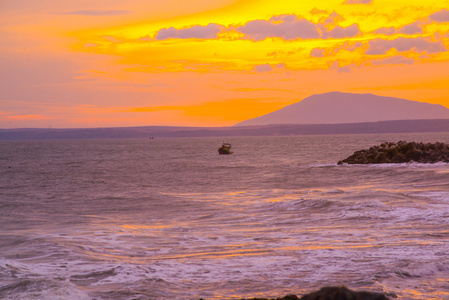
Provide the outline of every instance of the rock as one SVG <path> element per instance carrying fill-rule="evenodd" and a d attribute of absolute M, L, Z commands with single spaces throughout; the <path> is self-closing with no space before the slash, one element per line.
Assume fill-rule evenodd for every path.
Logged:
<path fill-rule="evenodd" d="M 299 298 L 295 295 L 287 295 L 281 298 L 270 299 L 264 298 L 257 298 L 241 299 L 242 300 L 297 300 L 301 299 Z"/>
<path fill-rule="evenodd" d="M 300 300 L 386 300 L 390 299 L 383 295 L 385 294 L 362 291 L 359 292 L 350 290 L 345 287 L 323 287 L 319 291 L 310 293 L 305 295 L 300 298 Z"/>
<path fill-rule="evenodd" d="M 295 295 L 288 295 L 281 298 L 267 299 L 269 298 L 256 298 L 240 299 L 243 300 L 390 300 L 387 295 L 394 298 L 398 297 L 394 294 L 387 294 L 371 292 L 363 291 L 353 291 L 343 286 L 341 287 L 322 287 L 319 291 L 313 292 L 306 294 L 299 298 Z"/>
<path fill-rule="evenodd" d="M 345 159 L 338 162 L 339 165 L 344 163 L 351 164 L 370 164 L 393 163 L 404 163 L 411 162 L 428 163 L 445 162 L 449 163 L 449 145 L 439 142 L 433 143 L 418 143 L 414 142 L 408 143 L 405 141 L 400 141 L 396 143 L 390 142 L 381 143 L 379 146 L 373 146 L 366 150 L 355 151 L 354 154 Z"/>

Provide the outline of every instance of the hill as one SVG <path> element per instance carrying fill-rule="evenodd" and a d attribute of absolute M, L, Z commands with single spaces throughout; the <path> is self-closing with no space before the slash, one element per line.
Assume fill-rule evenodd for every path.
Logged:
<path fill-rule="evenodd" d="M 335 124 L 352 123 L 373 122 L 397 120 L 442 119 L 449 119 L 449 109 L 439 104 L 432 104 L 391 97 L 386 97 L 369 94 L 356 94 L 336 92 L 329 92 L 331 93 L 318 94 L 308 97 L 297 103 L 289 105 L 281 109 L 259 117 L 241 122 L 234 126 L 245 126 L 279 124 Z"/>

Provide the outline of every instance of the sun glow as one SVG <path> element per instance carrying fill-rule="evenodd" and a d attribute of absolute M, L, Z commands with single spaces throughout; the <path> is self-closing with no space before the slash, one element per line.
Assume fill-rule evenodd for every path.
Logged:
<path fill-rule="evenodd" d="M 286 105 L 296 102 L 312 94 L 337 90 L 349 92 L 368 92 L 449 106 L 446 68 L 449 58 L 449 1 L 397 1 L 323 0 L 318 2 L 254 0 L 240 0 L 190 1 L 170 0 L 166 2 L 134 0 L 105 9 L 99 9 L 98 5 L 89 5 L 81 1 L 71 5 L 58 4 L 50 11 L 43 6 L 32 6 L 20 14 L 13 5 L 1 13 L 8 26 L 3 28 L 10 46 L 2 48 L 2 53 L 18 61 L 35 60 L 36 64 L 14 69 L 16 73 L 38 74 L 43 69 L 46 76 L 30 78 L 35 83 L 28 85 L 29 93 L 16 87 L 20 84 L 30 84 L 29 75 L 18 77 L 13 85 L 5 83 L 4 100 L 32 101 L 32 97 L 49 84 L 56 89 L 46 92 L 55 104 L 54 110 L 59 106 L 97 105 L 103 109 L 96 119 L 91 115 L 86 126 L 102 126 L 104 119 L 119 120 L 116 126 L 160 124 L 187 125 L 228 125 L 280 108 L 278 104 Z M 48 110 L 48 105 L 35 111 L 23 111 L 19 104 L 1 108 L 10 115 L 39 115 L 41 120 L 55 120 L 53 126 L 71 127 L 69 118 L 62 119 Z M 254 101 L 264 104 L 262 109 L 254 109 Z M 172 113 L 175 106 L 182 115 Z M 59 60 L 46 63 L 56 56 Z M 260 89 L 270 89 L 269 95 Z M 35 15 L 35 21 L 26 18 Z M 138 112 L 139 118 L 130 117 Z M 242 110 L 235 114 L 235 107 Z"/>

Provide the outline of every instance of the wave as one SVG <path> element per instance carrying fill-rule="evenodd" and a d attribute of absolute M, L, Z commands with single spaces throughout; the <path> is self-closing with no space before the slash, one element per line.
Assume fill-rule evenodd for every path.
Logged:
<path fill-rule="evenodd" d="M 449 261 L 444 259 L 439 262 L 432 261 L 422 262 L 416 262 L 408 264 L 408 262 L 406 267 L 402 267 L 394 271 L 397 276 L 404 279 L 408 279 L 426 277 L 432 277 L 442 273 L 447 273 L 449 270 Z"/>
<path fill-rule="evenodd" d="M 66 279 L 61 278 L 47 279 L 40 279 L 31 278 L 27 279 L 20 279 L 6 285 L 0 287 L 0 298 L 14 300 L 39 300 L 43 299 L 62 300 L 88 300 L 92 298 L 88 294 Z"/>

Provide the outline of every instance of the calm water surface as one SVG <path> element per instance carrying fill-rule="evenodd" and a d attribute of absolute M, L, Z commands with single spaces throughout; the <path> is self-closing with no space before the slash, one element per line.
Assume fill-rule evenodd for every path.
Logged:
<path fill-rule="evenodd" d="M 336 165 L 337 161 L 347 157 L 355 151 L 388 141 L 449 142 L 449 133 L 436 134 L 363 135 L 227 138 L 48 141 L 22 141 L 0 142 L 0 299 L 237 299 L 245 297 L 278 297 L 290 293 L 300 295 L 326 285 L 345 285 L 350 288 L 393 293 L 400 299 L 449 299 L 449 164 Z M 217 150 L 223 141 L 232 143 L 234 155 L 219 156 Z"/>

